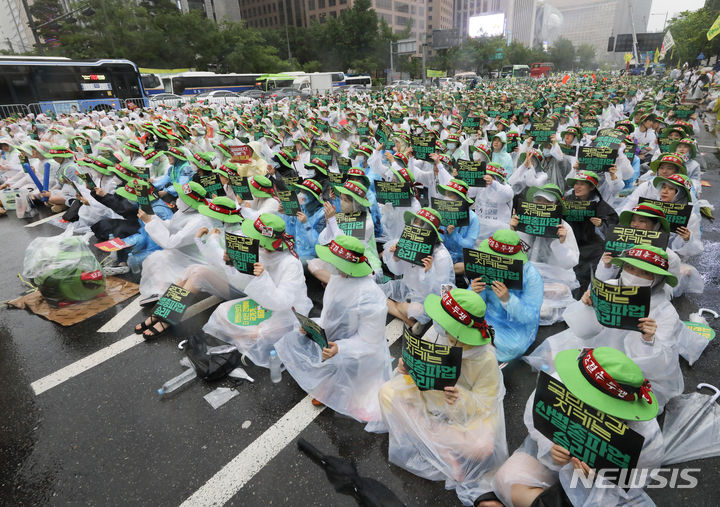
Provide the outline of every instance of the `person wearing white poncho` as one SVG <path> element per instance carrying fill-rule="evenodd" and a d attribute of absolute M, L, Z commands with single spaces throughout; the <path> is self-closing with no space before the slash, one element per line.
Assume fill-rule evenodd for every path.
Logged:
<path fill-rule="evenodd" d="M 184 185 L 174 184 L 178 194 L 177 209 L 170 220 L 162 220 L 153 214 L 145 225 L 145 230 L 149 237 L 163 249 L 150 254 L 144 261 L 140 284 L 141 304 L 153 303 L 173 283 L 181 277 L 186 268 L 194 264 L 202 263 L 203 259 L 195 243 L 195 233 L 203 227 L 212 228 L 212 220 L 196 212 L 197 208 L 205 202 L 205 190 L 198 182 L 190 182 Z"/>
<path fill-rule="evenodd" d="M 228 277 L 233 285 L 240 287 L 247 296 L 222 303 L 213 313 L 203 328 L 204 332 L 234 345 L 256 365 L 269 368 L 269 355 L 274 343 L 292 330 L 296 321 L 292 309 L 302 314 L 308 314 L 313 305 L 307 295 L 302 263 L 287 246 L 291 239 L 285 235 L 285 224 L 281 217 L 270 214 L 262 214 L 256 219 L 243 222 L 242 231 L 245 236 L 259 240 L 259 262 L 254 265 L 254 275 L 235 272 Z"/>
<path fill-rule="evenodd" d="M 535 266 L 543 279 L 544 285 L 544 296 L 540 314 L 540 325 L 550 325 L 560 320 L 562 312 L 568 305 L 574 302 L 571 291 L 579 286 L 575 273 L 573 269 L 579 261 L 579 249 L 572 227 L 563 219 L 557 229 L 557 238 L 549 238 L 518 232 L 519 239 L 529 246 L 527 254 L 528 258 Z M 549 183 L 541 187 L 532 187 L 528 189 L 526 199 L 537 204 L 551 204 L 558 203 L 562 207 L 562 192 L 557 185 Z M 515 230 L 519 223 L 518 217 L 514 215 L 510 223 L 510 229 Z"/>
<path fill-rule="evenodd" d="M 641 487 L 631 487 L 627 491 L 602 478 L 591 481 L 588 487 L 581 480 L 594 472 L 587 464 L 572 456 L 568 450 L 544 436 L 534 427 L 532 415 L 535 395 L 534 390 L 528 400 L 524 414 L 524 421 L 529 433 L 524 442 L 497 472 L 494 481 L 494 495 L 486 495 L 476 504 L 480 507 L 498 507 L 502 506 L 527 507 L 531 505 L 620 506 L 651 506 L 655 505 Z M 644 371 L 620 351 L 607 347 L 600 347 L 593 349 L 572 349 L 559 352 L 553 361 L 558 372 L 552 376 L 560 379 L 571 394 L 591 407 L 616 418 L 644 437 L 636 468 L 649 470 L 661 466 L 664 449 L 663 438 L 657 421 L 658 403 L 655 394 L 644 375 Z M 582 477 L 573 479 L 577 473 Z"/>
<path fill-rule="evenodd" d="M 433 320 L 433 326 L 422 339 L 440 344 L 462 347 L 462 361 L 459 377 L 456 384 L 443 390 L 419 390 L 409 373 L 407 365 L 400 359 L 396 376 L 382 386 L 379 392 L 383 424 L 369 425 L 368 430 L 388 429 L 389 435 L 389 461 L 421 477 L 431 480 L 443 480 L 447 489 L 454 489 L 464 505 L 471 505 L 474 499 L 490 490 L 493 474 L 507 457 L 503 403 L 505 390 L 492 343 L 493 332 L 484 319 L 485 305 L 480 296 L 466 289 L 454 289 L 441 296 L 430 294 L 424 302 L 425 311 Z"/>
<path fill-rule="evenodd" d="M 365 248 L 359 240 L 350 236 L 340 235 L 327 245 L 315 245 L 317 255 L 339 271 L 332 275 L 324 293 L 322 312 L 317 322 L 325 331 L 330 347 L 322 348 L 301 331 L 291 331 L 275 344 L 276 351 L 288 371 L 300 386 L 314 398 L 314 404 L 324 404 L 337 412 L 364 422 L 377 421 L 380 417 L 378 391 L 381 385 L 391 377 L 391 359 L 384 332 L 387 313 L 386 300 L 381 290 L 370 275 L 372 270 L 364 254 Z"/>
<path fill-rule="evenodd" d="M 682 355 L 691 365 L 697 360 L 708 343 L 706 339 L 688 329 L 679 318 L 664 289 L 666 283 L 673 288 L 677 283 L 677 277 L 668 271 L 668 255 L 663 249 L 649 245 L 636 245 L 609 262 L 622 267 L 618 279 L 605 281 L 613 285 L 634 286 L 647 286 L 652 287 L 649 316 L 640 320 L 637 331 L 604 327 L 599 323 L 593 308 L 589 290 L 584 294 L 581 300 L 568 307 L 563 317 L 570 328 L 546 339 L 534 352 L 523 359 L 536 369 L 545 370 L 553 365 L 552 358 L 561 350 L 576 347 L 610 346 L 622 351 L 641 367 L 653 385 L 661 408 L 673 397 L 683 392 L 684 382 L 677 355 Z"/>

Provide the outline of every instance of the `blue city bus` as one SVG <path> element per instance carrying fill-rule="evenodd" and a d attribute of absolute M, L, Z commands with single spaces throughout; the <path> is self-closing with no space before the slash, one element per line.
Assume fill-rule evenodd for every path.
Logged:
<path fill-rule="evenodd" d="M 0 113 L 6 117 L 8 111 L 25 109 L 33 113 L 53 113 L 58 114 L 123 108 L 127 99 L 135 99 L 136 105 L 141 107 L 147 104 L 147 97 L 143 89 L 138 69 L 132 61 L 121 59 L 77 60 L 61 57 L 23 57 L 0 56 Z"/>
<path fill-rule="evenodd" d="M 219 90 L 239 92 L 256 88 L 260 74 L 217 74 L 210 72 L 186 72 L 163 79 L 165 91 L 179 95 L 194 95 Z"/>

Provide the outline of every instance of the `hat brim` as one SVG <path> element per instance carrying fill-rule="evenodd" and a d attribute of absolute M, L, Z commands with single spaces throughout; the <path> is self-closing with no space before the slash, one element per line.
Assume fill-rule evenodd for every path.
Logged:
<path fill-rule="evenodd" d="M 243 222 L 244 218 L 239 214 L 231 215 L 227 215 L 213 211 L 207 205 L 201 204 L 197 209 L 200 214 L 226 223 L 238 223 Z"/>
<path fill-rule="evenodd" d="M 367 261 L 357 264 L 342 259 L 330 252 L 329 246 L 316 244 L 315 247 L 316 255 L 322 260 L 334 266 L 346 274 L 352 277 L 358 278 L 367 276 L 374 271 Z"/>
<path fill-rule="evenodd" d="M 347 189 L 344 186 L 335 184 L 333 187 L 335 191 L 349 196 L 353 198 L 357 202 L 368 209 L 371 205 L 368 199 L 361 197 Z"/>
<path fill-rule="evenodd" d="M 669 286 L 674 287 L 677 285 L 678 281 L 676 276 L 670 273 L 670 272 L 652 264 L 648 263 L 638 259 L 619 256 L 620 257 L 614 257 L 610 262 L 614 265 L 618 266 L 622 268 L 623 262 L 634 266 L 640 269 L 665 277 L 665 281 Z"/>
<path fill-rule="evenodd" d="M 689 189 L 683 185 L 681 185 L 674 181 L 662 177 L 656 176 L 653 180 L 653 186 L 657 188 L 660 184 L 668 183 L 683 190 L 685 193 L 688 202 L 692 201 L 691 200 L 691 194 Z"/>
<path fill-rule="evenodd" d="M 247 237 L 258 240 L 260 244 L 260 246 L 268 250 L 274 251 L 277 249 L 272 246 L 273 241 L 274 243 L 275 238 L 264 236 L 254 228 L 254 221 L 250 220 L 246 220 L 241 224 L 241 229 L 243 233 Z"/>
<path fill-rule="evenodd" d="M 139 173 L 136 174 L 132 176 L 129 176 L 119 171 L 113 167 L 114 168 L 110 168 L 110 170 L 113 174 L 117 176 L 126 182 L 130 182 L 141 177 Z"/>
<path fill-rule="evenodd" d="M 267 198 L 272 197 L 272 194 L 263 191 L 258 189 L 251 185 L 248 185 L 251 193 L 254 197 L 259 198 Z"/>
<path fill-rule="evenodd" d="M 597 188 L 597 186 L 591 181 L 586 179 L 574 178 L 567 178 L 566 181 L 569 186 L 571 186 L 575 184 L 575 183 L 582 182 L 592 184 L 593 188 Z"/>
<path fill-rule="evenodd" d="M 124 187 L 118 187 L 115 192 L 118 195 L 128 200 L 133 202 L 137 202 L 137 196 L 126 191 Z M 149 196 L 150 203 L 156 200 L 155 196 L 151 193 Z"/>
<path fill-rule="evenodd" d="M 662 162 L 660 158 L 650 162 L 650 167 L 653 172 L 657 173 L 659 166 L 663 163 L 671 164 L 677 168 L 680 175 L 681 174 L 687 176 L 687 170 L 685 166 L 669 161 L 663 161 Z"/>
<path fill-rule="evenodd" d="M 474 201 L 468 197 L 469 196 L 463 194 L 459 191 L 451 187 L 444 185 L 439 185 L 438 183 L 437 187 L 438 193 L 442 193 L 441 194 L 445 191 L 449 191 L 454 193 L 463 199 L 463 200 L 472 205 Z"/>
<path fill-rule="evenodd" d="M 173 186 L 176 191 L 178 196 L 182 201 L 193 209 L 198 210 L 199 206 L 205 203 L 195 200 L 189 197 L 184 193 L 183 186 L 178 183 L 173 183 Z"/>
<path fill-rule="evenodd" d="M 651 392 L 652 403 L 649 404 L 641 398 L 631 402 L 615 398 L 595 387 L 586 379 L 580 370 L 577 357 L 581 353 L 580 349 L 572 349 L 559 352 L 555 358 L 555 366 L 561 380 L 567 389 L 577 398 L 596 409 L 618 418 L 630 421 L 642 421 L 654 419 L 657 415 L 659 407 L 655 394 Z"/>
<path fill-rule="evenodd" d="M 433 224 L 428 220 L 421 216 L 419 216 L 409 210 L 404 212 L 404 220 L 406 225 L 409 225 L 417 218 L 430 225 L 435 232 L 437 239 L 441 242 L 443 242 L 442 236 L 437 229 L 434 224 Z"/>
<path fill-rule="evenodd" d="M 425 311 L 430 318 L 441 326 L 452 336 L 464 344 L 475 346 L 484 345 L 491 342 L 490 338 L 483 337 L 480 330 L 466 326 L 454 319 L 442 308 L 441 297 L 436 294 L 429 294 L 426 298 L 423 305 Z"/>
<path fill-rule="evenodd" d="M 327 175 L 328 171 L 325 169 L 321 167 L 316 164 L 310 163 L 305 163 L 304 166 L 307 170 L 307 168 L 311 168 L 319 172 L 323 175 Z"/>
<path fill-rule="evenodd" d="M 669 223 L 666 218 L 660 217 L 644 212 L 638 211 L 626 210 L 621 213 L 619 217 L 619 223 L 624 227 L 630 227 L 630 223 L 632 219 L 632 215 L 637 215 L 655 219 L 660 221 L 661 226 L 664 231 L 667 232 L 670 230 Z"/>
<path fill-rule="evenodd" d="M 324 204 L 324 200 L 316 193 L 308 188 L 300 184 L 296 183 L 289 184 L 295 187 L 300 191 L 305 191 L 309 193 L 315 197 L 321 204 Z"/>
<path fill-rule="evenodd" d="M 520 260 L 524 263 L 528 261 L 526 253 L 521 250 L 515 254 L 509 255 L 503 254 L 495 251 L 490 248 L 488 239 L 484 239 L 476 250 L 492 255 L 497 255 L 514 260 Z"/>
<path fill-rule="evenodd" d="M 186 156 L 173 153 L 174 152 L 166 151 L 166 155 L 169 156 L 171 156 L 177 159 L 184 161 L 188 161 L 188 159 Z"/>
<path fill-rule="evenodd" d="M 537 193 L 542 192 L 547 192 L 555 196 L 557 200 L 556 203 L 562 203 L 562 195 L 557 193 L 550 189 L 546 189 L 541 187 L 530 187 L 527 191 L 526 195 L 526 199 L 532 202 Z"/>
<path fill-rule="evenodd" d="M 691 150 L 691 158 L 693 159 L 696 157 L 697 151 L 695 144 L 682 143 L 681 141 L 674 141 L 670 146 L 670 151 L 672 152 L 676 152 L 677 154 L 677 149 L 676 149 L 679 144 L 687 144 L 690 146 Z"/>

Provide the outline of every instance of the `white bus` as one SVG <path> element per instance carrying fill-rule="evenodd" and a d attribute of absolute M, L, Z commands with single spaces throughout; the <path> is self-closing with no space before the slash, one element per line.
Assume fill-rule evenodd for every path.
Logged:
<path fill-rule="evenodd" d="M 355 75 L 351 76 L 346 74 L 345 79 L 346 85 L 359 85 L 369 89 L 372 85 L 372 80 L 370 76 L 364 75 Z"/>

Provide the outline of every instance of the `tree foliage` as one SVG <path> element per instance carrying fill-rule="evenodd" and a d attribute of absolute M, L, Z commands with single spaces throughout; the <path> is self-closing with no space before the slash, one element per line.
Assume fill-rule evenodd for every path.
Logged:
<path fill-rule="evenodd" d="M 708 41 L 706 33 L 720 14 L 720 1 L 708 1 L 704 7 L 693 12 L 685 11 L 670 20 L 667 28 L 672 34 L 675 44 L 666 57 L 665 62 L 671 65 L 687 63 L 693 65 L 697 63 L 697 56 L 702 52 L 706 58 L 715 55 L 720 55 L 720 36 L 716 36 L 712 41 Z"/>

